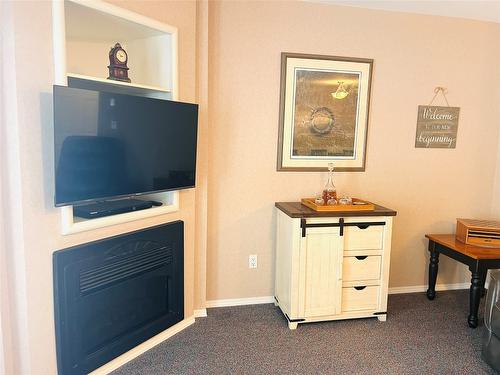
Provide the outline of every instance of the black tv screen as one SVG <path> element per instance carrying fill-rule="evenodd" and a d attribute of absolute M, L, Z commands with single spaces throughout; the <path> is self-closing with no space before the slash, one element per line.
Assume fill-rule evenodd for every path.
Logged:
<path fill-rule="evenodd" d="M 198 105 L 131 95 L 119 94 L 58 86 L 54 86 L 55 174 L 55 206 L 61 206 L 164 191 L 195 187 Z"/>

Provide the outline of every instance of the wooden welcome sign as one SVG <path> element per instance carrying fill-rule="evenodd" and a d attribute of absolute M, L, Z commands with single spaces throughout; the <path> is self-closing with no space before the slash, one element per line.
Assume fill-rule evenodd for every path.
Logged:
<path fill-rule="evenodd" d="M 417 126 L 415 144 L 415 148 L 455 148 L 456 144 L 458 125 L 460 107 L 420 105 L 418 108 Z"/>

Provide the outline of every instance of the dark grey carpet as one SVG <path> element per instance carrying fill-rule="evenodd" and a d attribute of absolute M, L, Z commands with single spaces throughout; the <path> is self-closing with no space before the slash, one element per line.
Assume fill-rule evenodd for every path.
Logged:
<path fill-rule="evenodd" d="M 113 375 L 148 374 L 380 374 L 495 374 L 480 357 L 482 335 L 485 329 L 480 314 L 481 326 L 475 330 L 468 328 L 466 321 L 468 312 L 468 291 L 439 292 L 434 301 L 428 301 L 423 293 L 389 296 L 388 317 L 387 322 L 380 322 L 376 319 L 361 319 L 299 325 L 296 331 L 290 331 L 279 309 L 270 304 L 236 307 L 209 309 L 207 318 L 198 319 L 195 324 L 161 344 L 114 372 Z"/>

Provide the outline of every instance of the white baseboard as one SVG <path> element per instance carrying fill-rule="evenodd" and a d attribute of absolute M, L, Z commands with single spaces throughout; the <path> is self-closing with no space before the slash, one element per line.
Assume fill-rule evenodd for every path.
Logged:
<path fill-rule="evenodd" d="M 211 300 L 206 302 L 207 308 L 238 306 L 258 304 L 274 303 L 274 296 L 265 296 L 261 297 L 243 298 L 231 299 Z M 389 294 L 417 293 L 426 291 L 429 285 L 418 285 L 420 286 L 396 287 L 389 288 Z M 463 289 L 470 289 L 470 283 L 457 283 L 455 284 L 436 284 L 436 291 L 456 290 Z M 197 312 L 202 310 L 195 310 L 195 317 L 197 317 Z M 204 309 L 205 313 L 206 314 L 206 309 Z M 202 316 L 207 316 L 205 315 L 199 315 Z"/>
<path fill-rule="evenodd" d="M 207 316 L 207 312 L 206 308 L 202 309 L 195 309 L 194 312 L 194 318 L 208 317 Z"/>
<path fill-rule="evenodd" d="M 396 287 L 389 288 L 389 294 L 398 294 L 413 293 L 426 292 L 428 288 L 428 285 L 418 285 L 420 286 Z M 455 284 L 437 284 L 435 288 L 436 291 L 456 290 L 463 289 L 470 289 L 470 283 L 457 283 Z"/>
<path fill-rule="evenodd" d="M 194 316 L 186 318 L 180 322 L 132 349 L 95 370 L 88 375 L 104 375 L 108 374 L 122 366 L 150 349 L 183 330 L 195 322 Z"/>
<path fill-rule="evenodd" d="M 274 296 L 265 296 L 261 297 L 244 298 L 232 299 L 211 300 L 206 302 L 207 308 L 238 306 L 260 304 L 274 303 Z M 419 286 L 395 287 L 389 288 L 389 294 L 419 293 L 427 291 L 428 285 L 417 285 Z M 456 290 L 463 289 L 470 289 L 470 283 L 457 283 L 455 284 L 436 284 L 436 291 Z M 195 310 L 195 317 L 197 312 L 202 310 Z"/>
<path fill-rule="evenodd" d="M 234 306 L 261 304 L 274 303 L 274 296 L 264 296 L 262 297 L 241 298 L 235 299 L 226 299 L 206 301 L 207 308 L 225 307 Z"/>

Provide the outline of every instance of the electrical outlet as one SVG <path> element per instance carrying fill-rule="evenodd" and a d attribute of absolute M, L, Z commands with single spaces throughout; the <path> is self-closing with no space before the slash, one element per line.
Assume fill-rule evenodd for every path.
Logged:
<path fill-rule="evenodd" d="M 255 254 L 253 255 L 249 255 L 249 267 L 250 269 L 254 269 L 257 268 L 257 255 Z"/>

